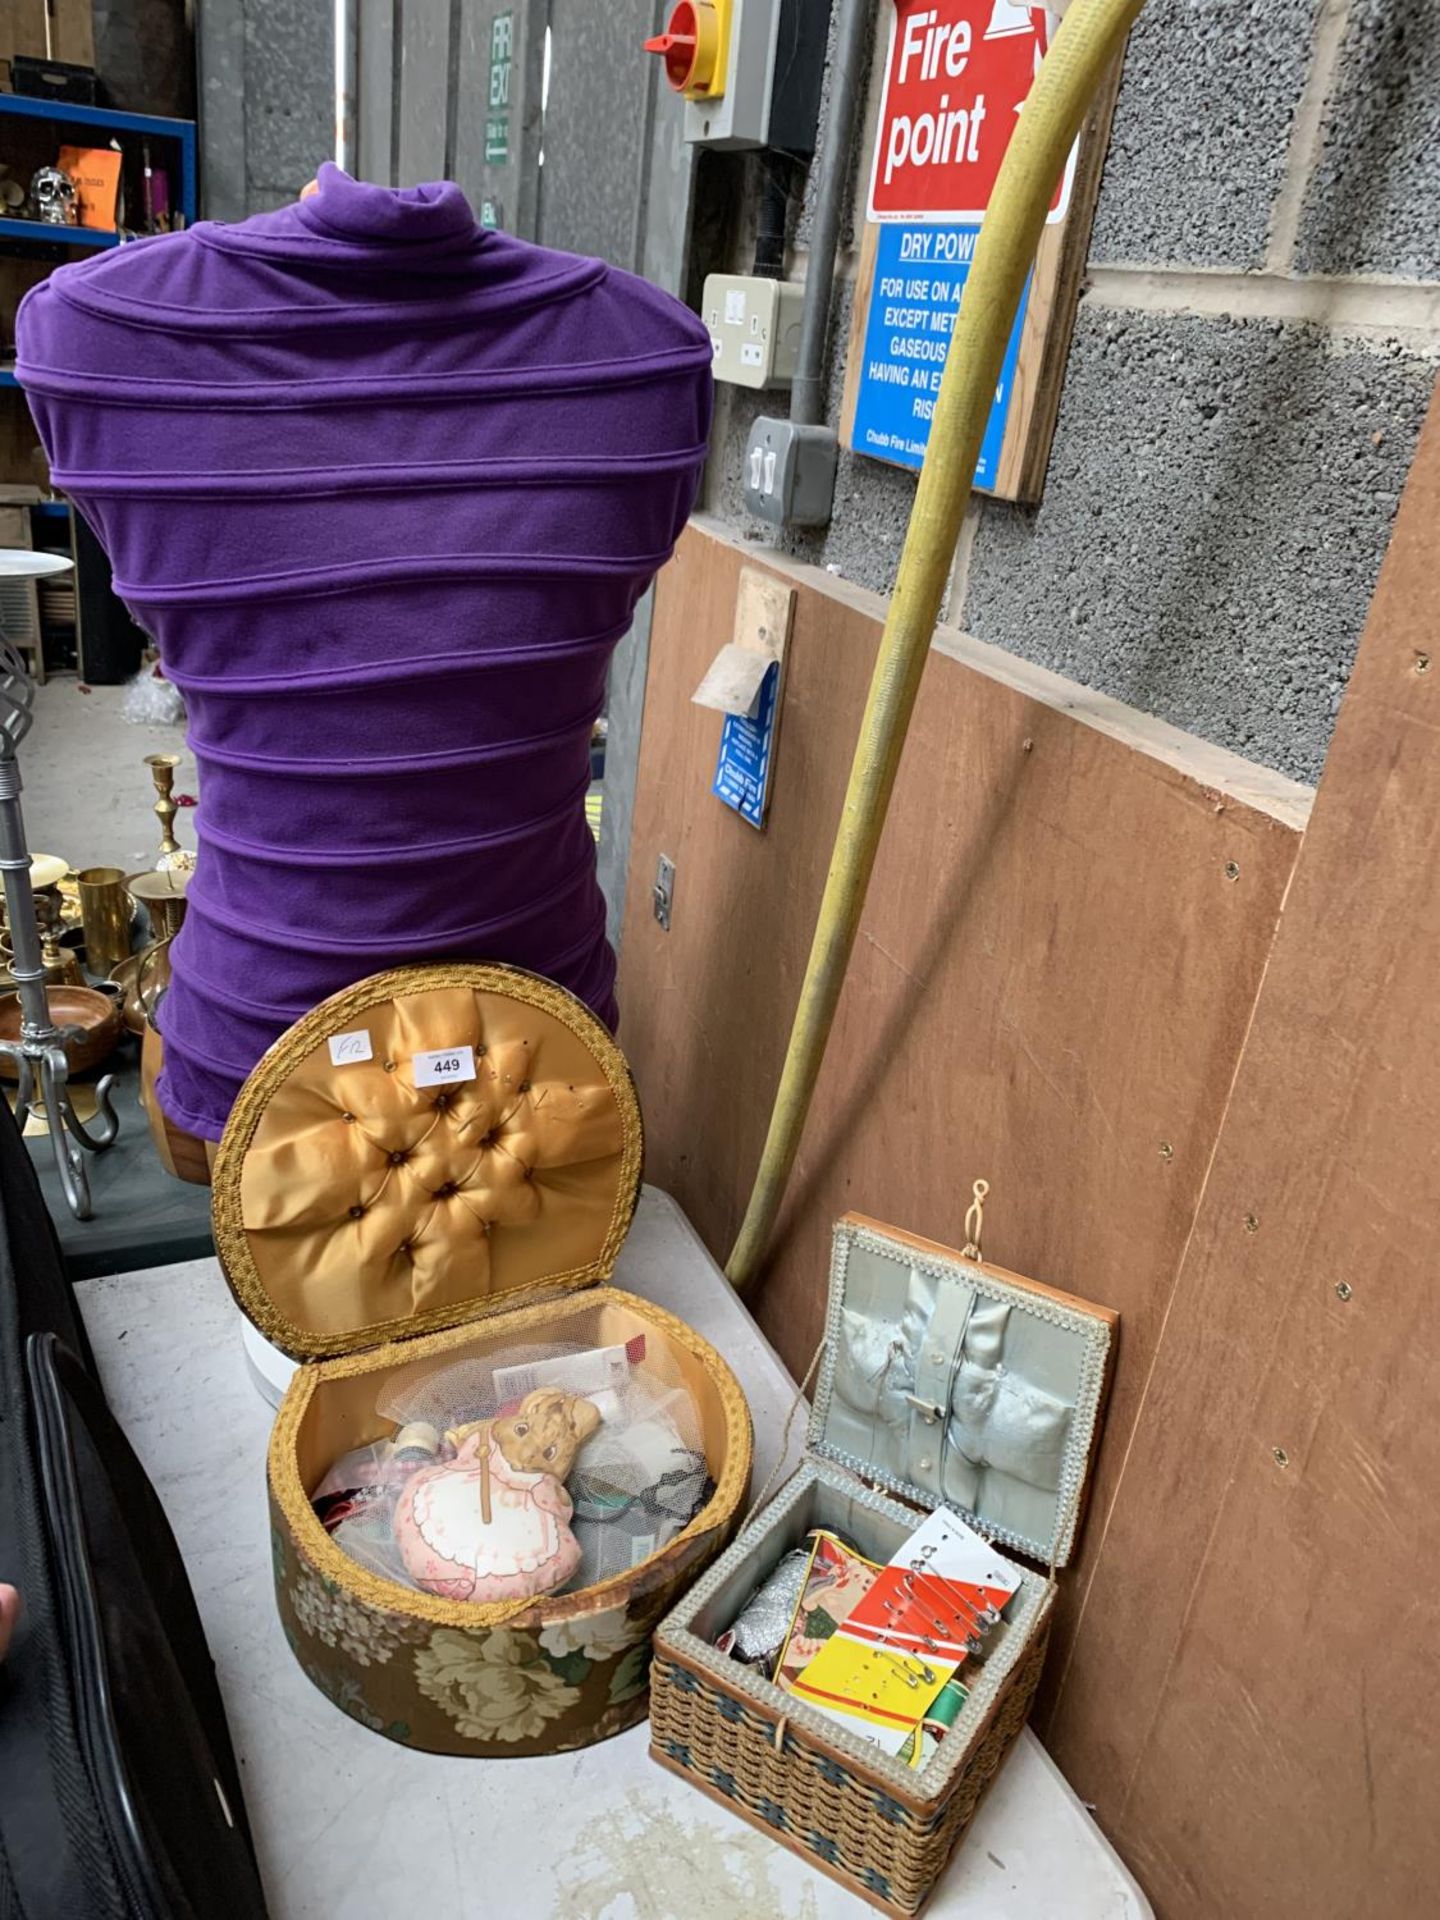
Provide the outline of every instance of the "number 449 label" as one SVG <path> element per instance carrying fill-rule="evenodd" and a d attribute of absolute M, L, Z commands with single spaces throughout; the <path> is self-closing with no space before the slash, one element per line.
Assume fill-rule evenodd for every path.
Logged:
<path fill-rule="evenodd" d="M 457 1084 L 474 1081 L 477 1077 L 473 1047 L 463 1046 L 418 1053 L 413 1056 L 414 1085 L 418 1088 Z"/>

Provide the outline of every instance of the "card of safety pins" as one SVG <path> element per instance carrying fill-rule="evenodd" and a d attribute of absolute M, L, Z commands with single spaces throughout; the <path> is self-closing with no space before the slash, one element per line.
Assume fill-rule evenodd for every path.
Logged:
<path fill-rule="evenodd" d="M 892 1753 L 900 1752 L 935 1699 L 989 1631 L 989 1610 L 1000 1611 L 1020 1585 L 1020 1577 L 981 1536 L 947 1511 L 937 1510 L 912 1534 L 830 1638 L 790 1684 L 792 1690 L 825 1715 Z"/>
<path fill-rule="evenodd" d="M 791 1685 L 791 1691 L 821 1712 L 890 1752 L 898 1753 L 956 1670 L 954 1663 L 931 1658 L 925 1661 L 851 1641 L 843 1627 L 829 1638 Z"/>
<path fill-rule="evenodd" d="M 994 1548 L 952 1513 L 937 1508 L 910 1537 L 843 1623 L 847 1636 L 911 1652 L 926 1650 L 962 1661 L 973 1638 L 983 1632 L 987 1610 L 1000 1611 L 1020 1585 L 1020 1577 Z"/>
<path fill-rule="evenodd" d="M 891 1564 L 913 1570 L 918 1559 L 924 1572 L 962 1583 L 999 1611 L 1020 1586 L 1021 1578 L 991 1543 L 952 1513 L 940 1507 L 934 1510 L 893 1558 Z"/>

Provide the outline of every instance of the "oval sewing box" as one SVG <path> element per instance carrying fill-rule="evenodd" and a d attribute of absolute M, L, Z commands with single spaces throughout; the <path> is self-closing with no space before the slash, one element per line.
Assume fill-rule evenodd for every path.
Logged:
<path fill-rule="evenodd" d="M 509 967 L 458 963 L 391 970 L 333 996 L 292 1027 L 260 1060 L 238 1096 L 214 1165 L 213 1210 L 217 1253 L 240 1307 L 268 1340 L 299 1363 L 278 1411 L 267 1459 L 275 1583 L 283 1629 L 306 1676 L 341 1709 L 388 1738 L 431 1752 L 488 1757 L 556 1753 L 608 1738 L 645 1718 L 652 1626 L 732 1537 L 749 1484 L 752 1440 L 748 1408 L 732 1373 L 714 1349 L 674 1316 L 608 1284 L 638 1201 L 643 1147 L 640 1111 L 626 1061 L 603 1024 L 577 999 L 549 982 Z M 644 1335 L 647 1367 L 693 1394 L 714 1494 L 670 1543 L 631 1568 L 575 1593 L 483 1604 L 445 1599 L 386 1580 L 343 1553 L 317 1518 L 309 1496 L 339 1453 L 394 1434 L 375 1400 L 398 1370 L 546 1342 L 573 1349 L 622 1345 Z M 425 1083 L 458 1062 L 468 1078 Z"/>

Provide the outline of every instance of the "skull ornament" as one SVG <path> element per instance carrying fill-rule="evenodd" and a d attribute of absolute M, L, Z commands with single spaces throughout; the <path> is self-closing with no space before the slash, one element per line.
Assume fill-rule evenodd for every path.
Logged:
<path fill-rule="evenodd" d="M 44 223 L 59 225 L 77 225 L 76 188 L 70 176 L 58 167 L 44 166 L 36 172 L 31 182 L 30 199 L 33 216 Z"/>

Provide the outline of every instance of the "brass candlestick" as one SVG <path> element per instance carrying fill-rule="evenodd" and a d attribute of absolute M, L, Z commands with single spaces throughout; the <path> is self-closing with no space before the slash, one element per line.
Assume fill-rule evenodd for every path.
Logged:
<path fill-rule="evenodd" d="M 84 985 L 84 974 L 79 960 L 73 953 L 62 951 L 57 941 L 63 928 L 61 897 L 56 887 L 46 887 L 35 890 L 36 920 L 42 943 L 42 966 L 46 983 Z"/>
<path fill-rule="evenodd" d="M 157 796 L 153 810 L 160 821 L 162 838 L 156 865 L 158 870 L 165 870 L 183 851 L 172 830 L 178 809 L 172 794 L 175 769 L 180 765 L 181 758 L 178 754 L 153 753 L 145 756 L 145 764 L 150 767 Z"/>
<path fill-rule="evenodd" d="M 173 862 L 167 869 L 130 876 L 126 884 L 133 898 L 141 904 L 149 920 L 152 941 L 173 937 L 183 924 L 190 871 L 178 862 Z"/>
<path fill-rule="evenodd" d="M 57 942 L 64 928 L 64 899 L 58 884 L 68 870 L 63 861 L 53 855 L 37 854 L 30 860 L 30 879 L 36 927 L 41 940 L 41 960 L 46 984 L 84 984 L 84 975 L 76 955 L 61 950 Z M 13 976 L 8 972 L 11 955 L 11 931 L 7 914 L 0 909 L 0 960 L 5 968 L 0 985 L 13 986 Z"/>

